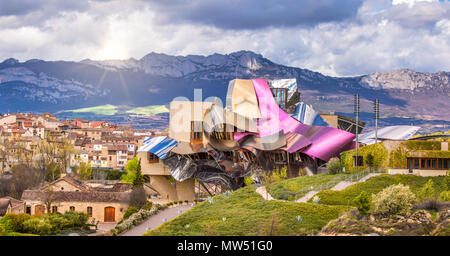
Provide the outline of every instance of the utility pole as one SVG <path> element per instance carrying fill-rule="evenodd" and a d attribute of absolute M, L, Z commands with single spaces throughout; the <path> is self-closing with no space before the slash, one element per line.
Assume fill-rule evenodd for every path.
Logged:
<path fill-rule="evenodd" d="M 358 155 L 358 142 L 359 124 L 359 115 L 360 105 L 359 94 L 355 94 L 355 101 L 354 106 L 355 110 L 356 122 L 356 147 L 355 152 L 356 150 L 355 165 L 355 172 L 357 175 L 358 171 L 359 158 Z"/>
<path fill-rule="evenodd" d="M 379 111 L 379 101 L 380 100 L 376 99 L 374 101 L 374 107 L 375 123 L 375 136 L 376 142 L 374 143 L 378 143 L 378 127 Z"/>
<path fill-rule="evenodd" d="M 69 120 L 69 131 L 68 142 L 69 146 L 68 151 L 69 149 L 68 160 L 68 166 L 66 167 L 66 171 L 70 177 L 71 172 L 70 167 L 71 156 L 70 152 L 71 148 L 70 149 L 71 143 L 71 124 L 72 120 L 70 118 Z"/>

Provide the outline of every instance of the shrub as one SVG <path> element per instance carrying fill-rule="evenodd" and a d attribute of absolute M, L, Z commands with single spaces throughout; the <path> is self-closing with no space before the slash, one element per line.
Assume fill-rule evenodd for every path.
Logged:
<path fill-rule="evenodd" d="M 431 199 L 435 197 L 434 183 L 433 180 L 429 179 L 425 185 L 424 185 L 420 191 L 419 190 L 418 197 L 422 200 Z"/>
<path fill-rule="evenodd" d="M 384 189 L 378 193 L 372 196 L 372 200 L 374 207 L 374 211 L 375 213 L 391 215 L 400 214 L 404 214 L 411 210 L 412 206 L 416 199 L 415 195 L 410 191 L 409 187 L 401 184 L 392 185 Z"/>
<path fill-rule="evenodd" d="M 69 225 L 72 227 L 84 227 L 88 219 L 88 217 L 87 213 L 82 212 L 68 211 L 63 214 L 63 217 L 71 223 Z"/>
<path fill-rule="evenodd" d="M 51 225 L 51 232 L 53 233 L 57 233 L 66 228 L 75 226 L 74 225 L 74 223 L 63 215 L 64 214 L 59 213 L 56 213 L 52 214 L 42 215 L 41 219 L 42 218 L 46 220 L 45 221 Z"/>
<path fill-rule="evenodd" d="M 137 225 L 149 217 L 155 214 L 160 210 L 164 208 L 164 207 L 158 204 L 155 205 L 154 204 L 150 210 L 148 210 L 142 209 L 137 212 L 133 213 L 128 219 L 125 219 L 115 227 L 113 231 L 113 235 L 116 235 L 121 233 L 132 228 L 132 227 Z"/>
<path fill-rule="evenodd" d="M 252 179 L 254 178 L 248 177 L 244 177 L 244 183 L 247 187 L 248 186 L 255 183 L 256 182 Z"/>
<path fill-rule="evenodd" d="M 0 226 L 0 236 L 6 236 L 6 232 L 4 227 L 1 225 Z"/>
<path fill-rule="evenodd" d="M 316 195 L 316 196 L 313 197 L 312 202 L 314 203 L 318 203 L 316 204 L 320 203 L 320 197 Z"/>
<path fill-rule="evenodd" d="M 139 209 L 135 207 L 132 206 L 127 209 L 126 210 L 123 216 L 123 219 L 127 219 L 133 214 L 139 211 Z"/>
<path fill-rule="evenodd" d="M 22 214 L 7 213 L 3 218 L 6 224 L 5 229 L 11 232 L 23 232 L 24 230 L 23 223 L 29 219 L 31 218 L 31 216 L 27 214 Z"/>
<path fill-rule="evenodd" d="M 329 171 L 330 174 L 336 174 L 340 172 L 342 168 L 341 160 L 339 158 L 333 157 L 327 162 L 326 167 Z"/>
<path fill-rule="evenodd" d="M 367 215 L 370 210 L 370 198 L 366 191 L 362 191 L 354 200 L 354 204 L 355 204 L 358 210 L 361 215 Z"/>
<path fill-rule="evenodd" d="M 145 210 L 151 210 L 152 206 L 153 206 L 152 202 L 147 202 L 145 206 L 142 208 Z"/>
<path fill-rule="evenodd" d="M 450 190 L 450 171 L 448 171 L 447 170 L 446 175 L 444 178 L 444 184 L 445 190 Z"/>
<path fill-rule="evenodd" d="M 143 207 L 147 202 L 147 199 L 145 190 L 141 185 L 140 187 L 136 187 L 136 188 L 132 190 L 130 197 L 130 205 L 139 209 Z"/>
<path fill-rule="evenodd" d="M 450 190 L 446 190 L 448 191 L 442 191 L 440 194 L 439 199 L 442 201 L 450 201 Z"/>
<path fill-rule="evenodd" d="M 52 233 L 52 228 L 51 224 L 47 222 L 45 218 L 40 218 L 36 217 L 38 218 L 31 218 L 24 222 L 23 225 L 26 232 L 29 232 L 35 234 L 44 235 L 48 235 Z"/>

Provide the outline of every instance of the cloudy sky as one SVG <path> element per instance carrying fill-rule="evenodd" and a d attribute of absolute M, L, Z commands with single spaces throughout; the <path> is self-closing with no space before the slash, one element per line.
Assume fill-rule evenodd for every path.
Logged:
<path fill-rule="evenodd" d="M 305 68 L 335 76 L 348 76 L 404 68 L 430 72 L 450 71 L 450 0 L 247 0 L 229 0 L 225 1 L 197 0 L 94 0 L 86 1 L 58 0 L 16 0 L 12 1 L 0 1 L 0 60 L 13 57 L 23 61 L 35 58 L 50 60 L 115 59 L 140 58 L 152 51 L 174 55 L 225 53 L 241 50 L 250 50 L 261 54 L 277 63 Z"/>

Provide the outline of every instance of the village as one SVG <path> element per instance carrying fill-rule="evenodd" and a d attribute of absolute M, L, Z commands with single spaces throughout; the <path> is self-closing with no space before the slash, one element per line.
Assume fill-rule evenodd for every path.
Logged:
<path fill-rule="evenodd" d="M 67 211 L 86 212 L 91 223 L 108 222 L 117 222 L 121 220 L 126 210 L 130 205 L 131 184 L 121 182 L 119 178 L 126 173 L 125 168 L 128 162 L 136 158 L 138 145 L 145 137 L 166 135 L 160 132 L 141 130 L 135 130 L 131 127 L 121 126 L 103 121 L 96 121 L 84 120 L 80 118 L 61 121 L 51 114 L 10 113 L 0 116 L 0 216 L 10 213 L 23 213 L 37 216 L 47 213 L 63 213 Z M 146 182 L 144 200 L 151 197 L 157 198 L 158 193 Z"/>

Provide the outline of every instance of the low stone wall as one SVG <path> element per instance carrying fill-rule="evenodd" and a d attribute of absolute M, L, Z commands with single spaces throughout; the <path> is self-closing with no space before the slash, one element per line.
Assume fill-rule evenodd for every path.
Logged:
<path fill-rule="evenodd" d="M 409 174 L 427 177 L 432 176 L 441 176 L 446 175 L 447 170 L 426 170 L 414 169 L 412 173 L 410 173 L 408 169 L 388 169 L 388 174 L 394 175 L 395 174 Z"/>

